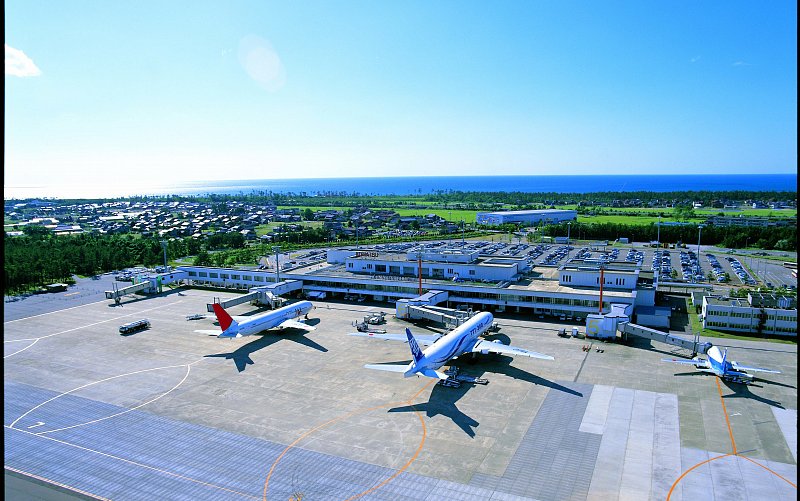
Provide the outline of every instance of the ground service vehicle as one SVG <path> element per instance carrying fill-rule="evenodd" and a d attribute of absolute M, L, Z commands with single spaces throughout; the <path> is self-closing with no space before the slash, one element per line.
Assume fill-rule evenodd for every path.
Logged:
<path fill-rule="evenodd" d="M 128 334 L 136 332 L 140 330 L 148 329 L 150 327 L 150 323 L 148 319 L 141 319 L 136 321 L 121 325 L 119 328 L 120 334 Z"/>

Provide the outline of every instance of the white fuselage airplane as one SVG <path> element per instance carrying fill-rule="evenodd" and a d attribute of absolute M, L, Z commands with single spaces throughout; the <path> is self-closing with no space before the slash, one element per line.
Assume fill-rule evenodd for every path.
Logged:
<path fill-rule="evenodd" d="M 249 317 L 231 317 L 222 307 L 219 303 L 214 303 L 213 308 L 222 332 L 216 331 L 201 330 L 195 331 L 216 335 L 221 338 L 235 338 L 252 335 L 273 328 L 295 328 L 310 331 L 316 328 L 294 319 L 307 314 L 314 308 L 310 301 L 300 301 L 260 315 Z"/>
<path fill-rule="evenodd" d="M 487 331 L 492 324 L 493 318 L 492 313 L 482 312 L 475 315 L 463 324 L 445 335 L 412 335 L 410 329 L 406 329 L 406 335 L 396 334 L 377 334 L 358 332 L 349 335 L 370 337 L 387 340 L 408 342 L 414 359 L 408 365 L 370 364 L 364 366 L 367 368 L 395 372 L 402 372 L 406 378 L 415 375 L 422 375 L 433 378 L 448 379 L 447 375 L 436 370 L 451 360 L 461 355 L 469 353 L 477 354 L 498 353 L 510 355 L 519 355 L 549 360 L 555 360 L 551 356 L 510 346 L 497 342 L 480 339 L 480 335 Z M 419 344 L 428 346 L 423 352 L 420 348 Z"/>
<path fill-rule="evenodd" d="M 727 347 L 722 353 L 717 346 L 712 346 L 707 353 L 707 359 L 696 357 L 691 360 L 661 359 L 663 361 L 681 364 L 694 365 L 699 371 L 716 375 L 724 380 L 739 383 L 748 384 L 753 381 L 753 376 L 745 371 L 775 373 L 780 375 L 780 371 L 763 368 L 744 366 L 739 364 L 735 361 L 727 361 Z"/>

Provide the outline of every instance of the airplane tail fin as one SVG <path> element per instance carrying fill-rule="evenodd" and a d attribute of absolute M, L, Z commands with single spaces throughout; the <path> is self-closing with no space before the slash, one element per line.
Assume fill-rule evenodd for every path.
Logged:
<path fill-rule="evenodd" d="M 235 322 L 231 316 L 225 311 L 219 303 L 213 303 L 213 308 L 221 329 L 224 332 Z"/>
<path fill-rule="evenodd" d="M 728 348 L 725 348 L 722 355 L 722 359 L 721 363 L 723 370 L 725 370 L 726 364 L 727 354 Z"/>
<path fill-rule="evenodd" d="M 406 333 L 411 351 L 414 358 L 414 362 L 417 363 L 423 357 L 422 352 L 416 340 L 411 333 L 410 329 L 406 328 Z"/>
<path fill-rule="evenodd" d="M 409 369 L 409 365 L 399 364 L 367 364 L 363 367 L 370 369 L 380 370 L 385 371 L 406 373 Z"/>

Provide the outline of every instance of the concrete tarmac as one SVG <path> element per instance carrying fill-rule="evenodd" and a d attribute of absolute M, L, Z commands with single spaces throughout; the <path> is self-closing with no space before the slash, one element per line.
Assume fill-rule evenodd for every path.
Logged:
<path fill-rule="evenodd" d="M 698 494 L 715 499 L 796 499 L 796 453 L 797 347 L 767 343 L 736 343 L 728 357 L 752 365 L 781 369 L 749 386 L 727 385 L 684 366 L 660 362 L 686 353 L 665 345 L 625 345 L 556 336 L 563 325 L 499 316 L 500 331 L 489 338 L 555 356 L 555 361 L 489 355 L 455 362 L 464 373 L 488 379 L 489 384 L 444 388 L 427 379 L 365 369 L 364 363 L 405 363 L 412 357 L 406 344 L 346 335 L 368 311 L 387 311 L 385 330 L 400 333 L 409 325 L 414 333 L 439 332 L 438 326 L 408 323 L 394 318 L 392 305 L 319 301 L 310 316 L 315 332 L 279 331 L 227 341 L 193 331 L 216 328 L 213 318 L 185 321 L 189 313 L 203 313 L 214 297 L 231 298 L 234 293 L 187 289 L 149 297 L 71 305 L 66 301 L 52 303 L 61 306 L 23 318 L 12 311 L 4 324 L 4 383 L 5 465 L 96 496 L 113 499 L 540 499 L 695 499 Z M 148 317 L 153 327 L 129 336 L 119 335 L 119 324 Z M 246 304 L 231 308 L 232 315 L 249 315 L 261 310 Z"/>

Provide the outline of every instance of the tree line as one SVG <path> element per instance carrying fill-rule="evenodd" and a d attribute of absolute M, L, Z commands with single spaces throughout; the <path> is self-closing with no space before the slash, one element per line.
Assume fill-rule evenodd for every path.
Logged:
<path fill-rule="evenodd" d="M 702 190 L 667 192 L 637 191 L 615 191 L 584 193 L 544 192 L 489 192 L 446 190 L 439 190 L 426 194 L 371 195 L 355 192 L 320 191 L 312 193 L 304 192 L 274 192 L 266 190 L 255 190 L 248 193 L 189 195 L 152 195 L 121 198 L 79 200 L 61 200 L 60 203 L 99 203 L 124 200 L 133 202 L 148 201 L 182 201 L 221 204 L 234 201 L 246 203 L 269 205 L 346 206 L 367 205 L 373 207 L 394 207 L 410 203 L 459 204 L 475 205 L 496 204 L 513 205 L 548 204 L 557 200 L 577 200 L 598 203 L 605 203 L 621 199 L 638 199 L 645 203 L 656 200 L 699 201 L 707 205 L 716 200 L 797 201 L 797 191 L 715 190 Z"/>
<path fill-rule="evenodd" d="M 4 293 L 20 292 L 48 283 L 69 281 L 74 274 L 87 276 L 138 265 L 151 266 L 162 264 L 164 259 L 163 248 L 159 239 L 142 237 L 134 234 L 116 235 L 99 235 L 87 233 L 74 235 L 54 236 L 50 231 L 40 227 L 31 226 L 22 237 L 4 237 Z M 203 244 L 190 238 L 171 240 L 167 242 L 167 254 L 170 258 L 198 254 Z"/>
<path fill-rule="evenodd" d="M 797 250 L 796 226 L 726 226 L 706 225 L 700 230 L 698 224 L 675 225 L 661 225 L 660 231 L 657 224 L 635 225 L 609 222 L 605 223 L 594 223 L 572 222 L 569 228 L 566 223 L 543 226 L 543 234 L 550 236 L 567 236 L 568 231 L 571 239 L 592 240 L 615 240 L 619 238 L 627 238 L 632 242 L 643 242 L 658 241 L 666 243 L 683 243 L 689 245 L 697 243 L 699 236 L 701 245 L 710 245 L 733 248 L 755 247 L 764 249 L 785 250 Z"/>
<path fill-rule="evenodd" d="M 20 292 L 47 283 L 68 281 L 74 274 L 87 276 L 133 266 L 142 265 L 149 267 L 163 263 L 164 255 L 160 239 L 133 234 L 113 235 L 84 234 L 55 236 L 44 228 L 30 225 L 24 236 L 4 238 L 4 289 L 6 293 Z M 195 264 L 212 266 L 255 265 L 260 257 L 272 253 L 272 244 L 247 244 L 240 233 L 231 232 L 211 235 L 204 241 L 188 237 L 167 240 L 167 256 L 171 259 L 195 256 Z M 614 223 L 586 223 L 574 221 L 569 228 L 565 223 L 540 227 L 541 234 L 549 236 L 567 236 L 568 230 L 573 240 L 614 240 L 622 238 L 640 242 L 656 241 L 694 245 L 698 238 L 698 224 L 674 226 L 661 225 L 660 232 L 656 224 L 638 225 Z M 746 227 L 705 225 L 702 229 L 701 244 L 733 248 L 756 247 L 766 249 L 793 250 L 797 248 L 796 226 Z M 305 248 L 352 243 L 355 239 L 330 241 L 328 233 L 319 228 L 304 227 L 301 232 L 283 231 L 276 242 L 284 251 Z M 424 236 L 387 238 L 382 236 L 358 239 L 364 245 L 435 238 L 442 235 L 429 234 Z M 487 227 L 474 229 L 464 236 L 471 237 L 486 235 Z M 516 225 L 506 225 L 498 229 L 508 232 L 516 230 Z"/>

